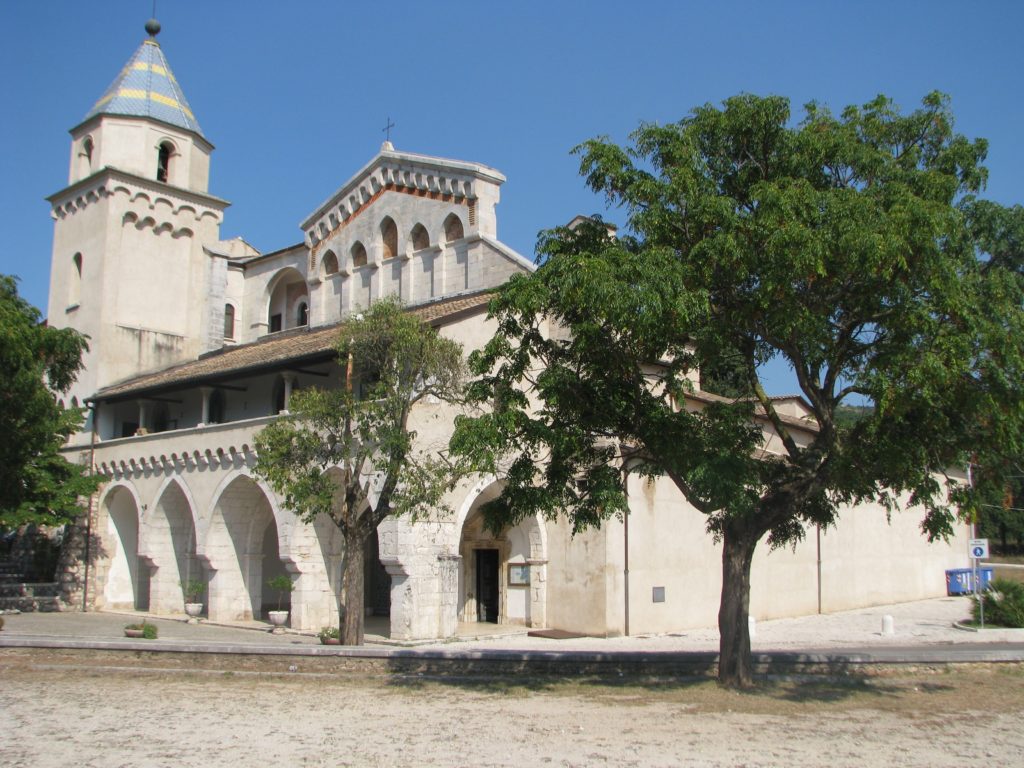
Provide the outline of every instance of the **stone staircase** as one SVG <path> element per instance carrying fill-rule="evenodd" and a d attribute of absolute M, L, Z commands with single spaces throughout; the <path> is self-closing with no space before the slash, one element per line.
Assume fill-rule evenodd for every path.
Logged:
<path fill-rule="evenodd" d="M 52 612 L 61 610 L 60 596 L 60 586 L 59 582 L 26 583 L 16 565 L 0 559 L 0 613 L 12 611 L 31 612 Z"/>

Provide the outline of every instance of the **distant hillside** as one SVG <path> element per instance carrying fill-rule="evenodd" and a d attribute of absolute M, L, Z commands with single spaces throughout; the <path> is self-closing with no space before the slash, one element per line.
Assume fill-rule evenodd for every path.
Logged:
<path fill-rule="evenodd" d="M 861 406 L 839 405 L 836 410 L 835 419 L 838 426 L 845 427 L 850 427 L 873 413 L 874 407 L 869 405 Z"/>

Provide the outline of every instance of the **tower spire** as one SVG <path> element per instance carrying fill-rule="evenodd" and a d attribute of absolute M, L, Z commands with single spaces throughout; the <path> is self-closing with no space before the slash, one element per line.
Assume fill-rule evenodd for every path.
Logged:
<path fill-rule="evenodd" d="M 161 28 L 160 24 L 154 17 L 144 24 L 149 37 L 143 41 L 133 56 L 84 119 L 100 114 L 123 115 L 152 118 L 203 135 L 183 93 L 171 70 L 160 45 L 155 39 Z"/>

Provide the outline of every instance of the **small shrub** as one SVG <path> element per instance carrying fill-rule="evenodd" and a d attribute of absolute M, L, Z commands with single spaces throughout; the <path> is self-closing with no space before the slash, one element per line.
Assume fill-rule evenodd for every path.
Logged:
<path fill-rule="evenodd" d="M 189 580 L 187 581 L 182 581 L 181 585 L 186 602 L 195 603 L 199 602 L 206 586 L 204 582 L 199 580 Z"/>
<path fill-rule="evenodd" d="M 141 624 L 132 624 L 126 625 L 125 629 L 134 630 L 142 630 L 144 639 L 157 639 L 158 635 L 158 631 L 156 625 L 150 624 L 144 620 Z"/>
<path fill-rule="evenodd" d="M 984 616 L 986 625 L 994 625 L 1012 628 L 1024 628 L 1024 584 L 1004 579 L 994 579 L 987 591 L 986 589 L 972 605 L 972 614 L 975 622 L 980 622 L 981 606 L 984 605 Z"/>
<path fill-rule="evenodd" d="M 323 627 L 317 635 L 322 643 L 330 639 L 340 639 L 340 631 L 338 627 Z"/>
<path fill-rule="evenodd" d="M 278 611 L 282 610 L 282 606 L 284 594 L 292 592 L 295 588 L 293 581 L 288 575 L 282 574 L 266 581 L 266 585 L 273 590 L 278 591 Z"/>

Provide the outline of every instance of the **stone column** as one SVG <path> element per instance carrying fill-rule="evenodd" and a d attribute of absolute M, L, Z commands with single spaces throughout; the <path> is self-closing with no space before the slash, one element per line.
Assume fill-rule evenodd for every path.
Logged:
<path fill-rule="evenodd" d="M 439 572 L 438 576 L 440 593 L 439 598 L 438 629 L 439 637 L 446 638 L 456 636 L 458 628 L 458 594 L 459 574 L 462 558 L 456 554 L 442 554 L 438 556 L 439 566 Z"/>
<path fill-rule="evenodd" d="M 415 609 L 411 587 L 409 583 L 409 575 L 404 565 L 397 558 L 381 556 L 381 562 L 391 579 L 390 602 L 390 639 L 407 640 L 416 639 L 414 635 L 414 615 Z"/>
<path fill-rule="evenodd" d="M 284 407 L 282 413 L 289 413 L 290 400 L 295 379 L 295 375 L 291 373 L 284 373 L 282 376 L 284 384 Z"/>
<path fill-rule="evenodd" d="M 309 631 L 321 629 L 326 626 L 337 627 L 339 623 L 338 606 L 329 582 L 327 574 L 311 557 L 302 556 L 296 560 L 281 557 L 289 573 L 294 577 L 295 588 L 291 597 L 291 609 L 290 628 Z"/>
<path fill-rule="evenodd" d="M 149 430 L 149 420 L 150 404 L 148 401 L 140 400 L 138 404 L 139 405 L 138 422 L 138 434 L 146 434 Z"/>
<path fill-rule="evenodd" d="M 209 423 L 210 417 L 210 407 L 211 397 L 214 390 L 212 387 L 200 387 L 200 391 L 202 396 L 202 413 L 200 423 L 196 426 L 203 427 Z"/>
<path fill-rule="evenodd" d="M 527 561 L 530 566 L 530 599 L 528 623 L 530 627 L 542 628 L 547 626 L 546 617 L 546 568 L 548 563 L 548 559 L 531 559 Z"/>

